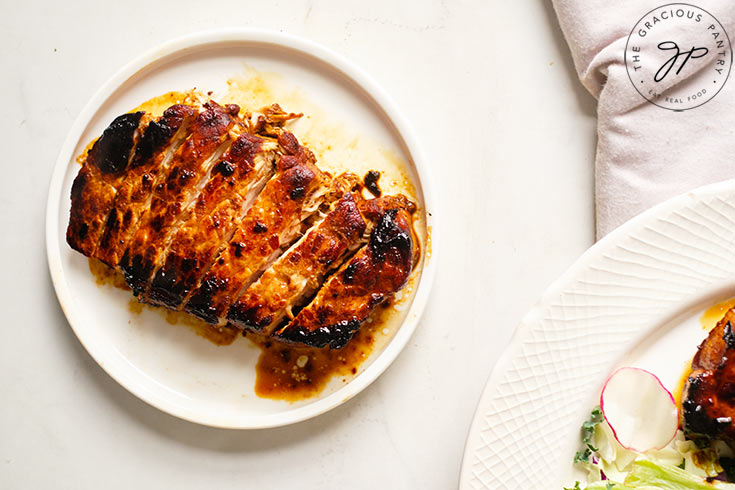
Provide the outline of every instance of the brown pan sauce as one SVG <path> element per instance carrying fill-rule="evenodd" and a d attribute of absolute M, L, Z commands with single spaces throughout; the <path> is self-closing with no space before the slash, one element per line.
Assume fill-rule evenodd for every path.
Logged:
<path fill-rule="evenodd" d="M 377 333 L 381 331 L 387 317 L 393 311 L 392 300 L 386 302 L 374 312 L 369 321 L 364 324 L 347 346 L 338 350 L 327 348 L 313 348 L 289 345 L 276 342 L 269 338 L 249 333 L 245 337 L 262 351 L 256 365 L 255 393 L 260 397 L 293 402 L 317 396 L 334 377 L 342 377 L 342 382 L 346 382 L 357 374 L 361 365 L 371 354 Z M 127 307 L 132 313 L 140 314 L 145 308 L 163 315 L 167 323 L 174 325 L 180 324 L 189 327 L 199 336 L 219 346 L 231 345 L 242 333 L 234 328 L 212 326 L 190 315 L 140 303 L 135 298 L 131 298 Z M 130 291 L 122 275 L 95 259 L 89 259 L 89 268 L 99 286 L 108 285 Z"/>

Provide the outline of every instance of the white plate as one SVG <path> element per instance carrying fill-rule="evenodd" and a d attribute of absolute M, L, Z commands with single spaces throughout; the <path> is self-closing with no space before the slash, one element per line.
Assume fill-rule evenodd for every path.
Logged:
<path fill-rule="evenodd" d="M 493 370 L 480 401 L 467 440 L 460 477 L 461 489 L 560 489 L 582 478 L 570 462 L 580 443 L 579 427 L 599 398 L 599 391 L 607 375 L 618 365 L 642 366 L 660 376 L 667 387 L 673 389 L 705 334 L 697 319 L 705 309 L 735 294 L 735 180 L 701 188 L 666 202 L 625 224 L 588 250 L 568 271 L 547 290 L 537 305 L 524 317 L 504 355 Z"/>
<path fill-rule="evenodd" d="M 284 425 L 313 417 L 347 401 L 377 378 L 398 355 L 416 327 L 434 275 L 437 228 L 435 202 L 429 183 L 428 168 L 415 137 L 391 100 L 366 74 L 327 48 L 284 34 L 250 30 L 199 33 L 168 43 L 128 64 L 96 93 L 75 122 L 60 153 L 51 182 L 47 211 L 47 249 L 50 271 L 59 301 L 74 332 L 93 358 L 120 384 L 148 403 L 175 416 L 203 424 L 228 428 L 260 428 Z M 162 316 L 145 310 L 139 317 L 128 311 L 129 294 L 109 287 L 99 287 L 90 273 L 86 258 L 68 248 L 64 236 L 68 221 L 70 185 L 79 167 L 72 160 L 113 118 L 152 97 L 174 90 L 200 89 L 217 91 L 224 87 L 227 79 L 243 72 L 245 63 L 256 69 L 275 73 L 292 82 L 315 104 L 409 162 L 408 173 L 416 187 L 417 197 L 432 235 L 432 253 L 425 257 L 418 286 L 402 325 L 387 345 L 365 361 L 358 375 L 347 383 L 331 383 L 320 396 L 295 404 L 258 398 L 254 393 L 255 365 L 260 350 L 239 339 L 230 347 L 218 347 L 199 338 L 186 327 L 167 325 Z"/>

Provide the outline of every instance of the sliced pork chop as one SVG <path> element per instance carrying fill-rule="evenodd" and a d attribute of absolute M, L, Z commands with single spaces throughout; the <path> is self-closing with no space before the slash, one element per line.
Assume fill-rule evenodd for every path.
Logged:
<path fill-rule="evenodd" d="M 360 196 L 348 193 L 334 204 L 333 208 L 322 221 L 315 226 L 282 256 L 252 285 L 245 292 L 229 310 L 227 318 L 231 323 L 241 328 L 265 334 L 269 334 L 287 316 L 292 317 L 292 308 L 299 306 L 320 287 L 327 272 L 338 264 L 344 255 L 364 242 L 361 241 L 366 225 L 359 210 L 357 201 Z"/>
<path fill-rule="evenodd" d="M 162 265 L 156 272 L 148 294 L 148 302 L 164 305 L 172 309 L 177 309 L 193 289 L 197 287 L 201 278 L 209 269 L 215 258 L 232 237 L 242 218 L 274 172 L 277 144 L 273 139 L 266 139 L 244 132 L 236 140 L 215 166 L 209 179 L 192 209 L 188 218 L 173 238 L 169 252 Z"/>
<path fill-rule="evenodd" d="M 735 309 L 730 309 L 711 331 L 706 339 L 700 345 L 692 361 L 692 372 L 685 385 L 682 395 L 681 423 L 687 435 L 694 438 L 703 438 L 723 441 L 735 446 L 735 331 Z"/>
<path fill-rule="evenodd" d="M 72 185 L 70 219 L 66 235 L 67 242 L 74 249 L 87 256 L 92 256 L 97 247 L 109 213 L 113 207 L 118 188 L 122 185 L 127 173 L 128 166 L 133 157 L 140 126 L 146 122 L 143 111 L 120 115 L 105 129 L 101 137 L 94 143 Z"/>
<path fill-rule="evenodd" d="M 136 147 L 135 154 L 116 196 L 113 209 L 109 213 L 104 232 L 94 256 L 111 267 L 117 267 L 132 235 L 136 231 L 140 217 L 150 206 L 153 191 L 167 174 L 173 156 L 188 136 L 191 123 L 199 112 L 192 106 L 178 104 L 168 108 L 158 120 L 150 122 Z"/>
<path fill-rule="evenodd" d="M 191 135 L 173 157 L 170 170 L 164 181 L 154 189 L 149 210 L 140 219 L 139 226 L 121 260 L 120 267 L 126 280 L 136 296 L 143 300 L 159 258 L 167 251 L 171 237 L 183 220 L 188 207 L 198 195 L 201 189 L 200 184 L 206 181 L 214 164 L 229 146 L 234 138 L 230 133 L 240 108 L 234 105 L 223 107 L 211 101 L 204 104 L 205 110 L 200 113 L 192 124 Z"/>
<path fill-rule="evenodd" d="M 416 211 L 415 205 L 402 195 L 382 197 L 365 201 L 362 215 L 375 222 L 368 243 L 361 249 L 333 275 L 328 280 L 309 304 L 299 311 L 293 320 L 274 334 L 276 340 L 318 347 L 343 348 L 375 308 L 405 285 L 420 256 L 419 243 L 414 231 L 412 214 Z"/>
<path fill-rule="evenodd" d="M 317 168 L 313 154 L 306 148 L 300 145 L 292 133 L 284 132 L 278 138 L 282 154 L 278 162 L 276 175 L 269 181 L 243 219 L 232 239 L 222 251 L 185 306 L 185 310 L 212 324 L 224 324 L 226 314 L 230 306 L 239 296 L 242 290 L 251 284 L 300 234 L 303 222 L 315 212 L 332 188 L 331 177 Z"/>

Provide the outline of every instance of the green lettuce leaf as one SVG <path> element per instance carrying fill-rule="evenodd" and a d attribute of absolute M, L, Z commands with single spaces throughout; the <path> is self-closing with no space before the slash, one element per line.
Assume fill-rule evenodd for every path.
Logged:
<path fill-rule="evenodd" d="M 637 490 L 735 490 L 735 485 L 729 483 L 719 482 L 710 483 L 698 476 L 692 474 L 676 466 L 661 464 L 648 460 L 643 459 L 635 462 L 630 472 L 624 481 L 625 487 Z"/>

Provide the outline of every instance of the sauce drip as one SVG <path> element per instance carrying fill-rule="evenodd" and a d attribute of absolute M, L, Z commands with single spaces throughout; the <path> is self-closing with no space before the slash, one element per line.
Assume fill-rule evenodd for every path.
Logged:
<path fill-rule="evenodd" d="M 688 379 L 692 372 L 691 365 L 691 359 L 684 364 L 684 368 L 681 375 L 676 384 L 672 393 L 677 407 L 681 407 L 683 389 Z"/>
<path fill-rule="evenodd" d="M 394 311 L 394 299 L 379 306 L 344 349 L 338 349 L 301 347 L 279 343 L 267 337 L 249 333 L 246 338 L 261 350 L 256 366 L 255 392 L 259 397 L 293 402 L 319 395 L 334 377 L 341 377 L 344 384 L 357 374 L 361 365 L 371 354 L 377 337 L 385 334 L 385 322 Z M 191 329 L 199 336 L 219 346 L 231 345 L 242 333 L 236 328 L 212 326 L 186 313 L 173 311 L 141 303 L 132 297 L 128 304 L 129 311 L 140 315 L 144 309 L 162 314 L 169 325 L 183 325 Z M 89 267 L 99 286 L 112 286 L 127 291 L 131 291 L 121 274 L 95 259 L 89 259 Z"/>
<path fill-rule="evenodd" d="M 712 330 L 729 309 L 735 307 L 735 297 L 721 302 L 707 309 L 701 316 L 699 320 L 702 327 L 706 332 Z"/>
<path fill-rule="evenodd" d="M 88 261 L 90 271 L 95 278 L 96 283 L 100 286 L 109 285 L 123 290 L 130 291 L 130 289 L 122 275 L 97 259 L 89 258 Z"/>
<path fill-rule="evenodd" d="M 333 377 L 341 375 L 343 384 L 357 374 L 360 366 L 370 355 L 376 336 L 383 325 L 383 317 L 391 312 L 387 301 L 382 308 L 378 308 L 371 317 L 374 321 L 365 323 L 347 345 L 341 349 L 300 347 L 275 342 L 268 338 L 249 333 L 246 337 L 262 350 L 256 366 L 256 375 L 255 392 L 259 397 L 292 401 L 302 400 L 316 395 L 322 391 Z"/>

